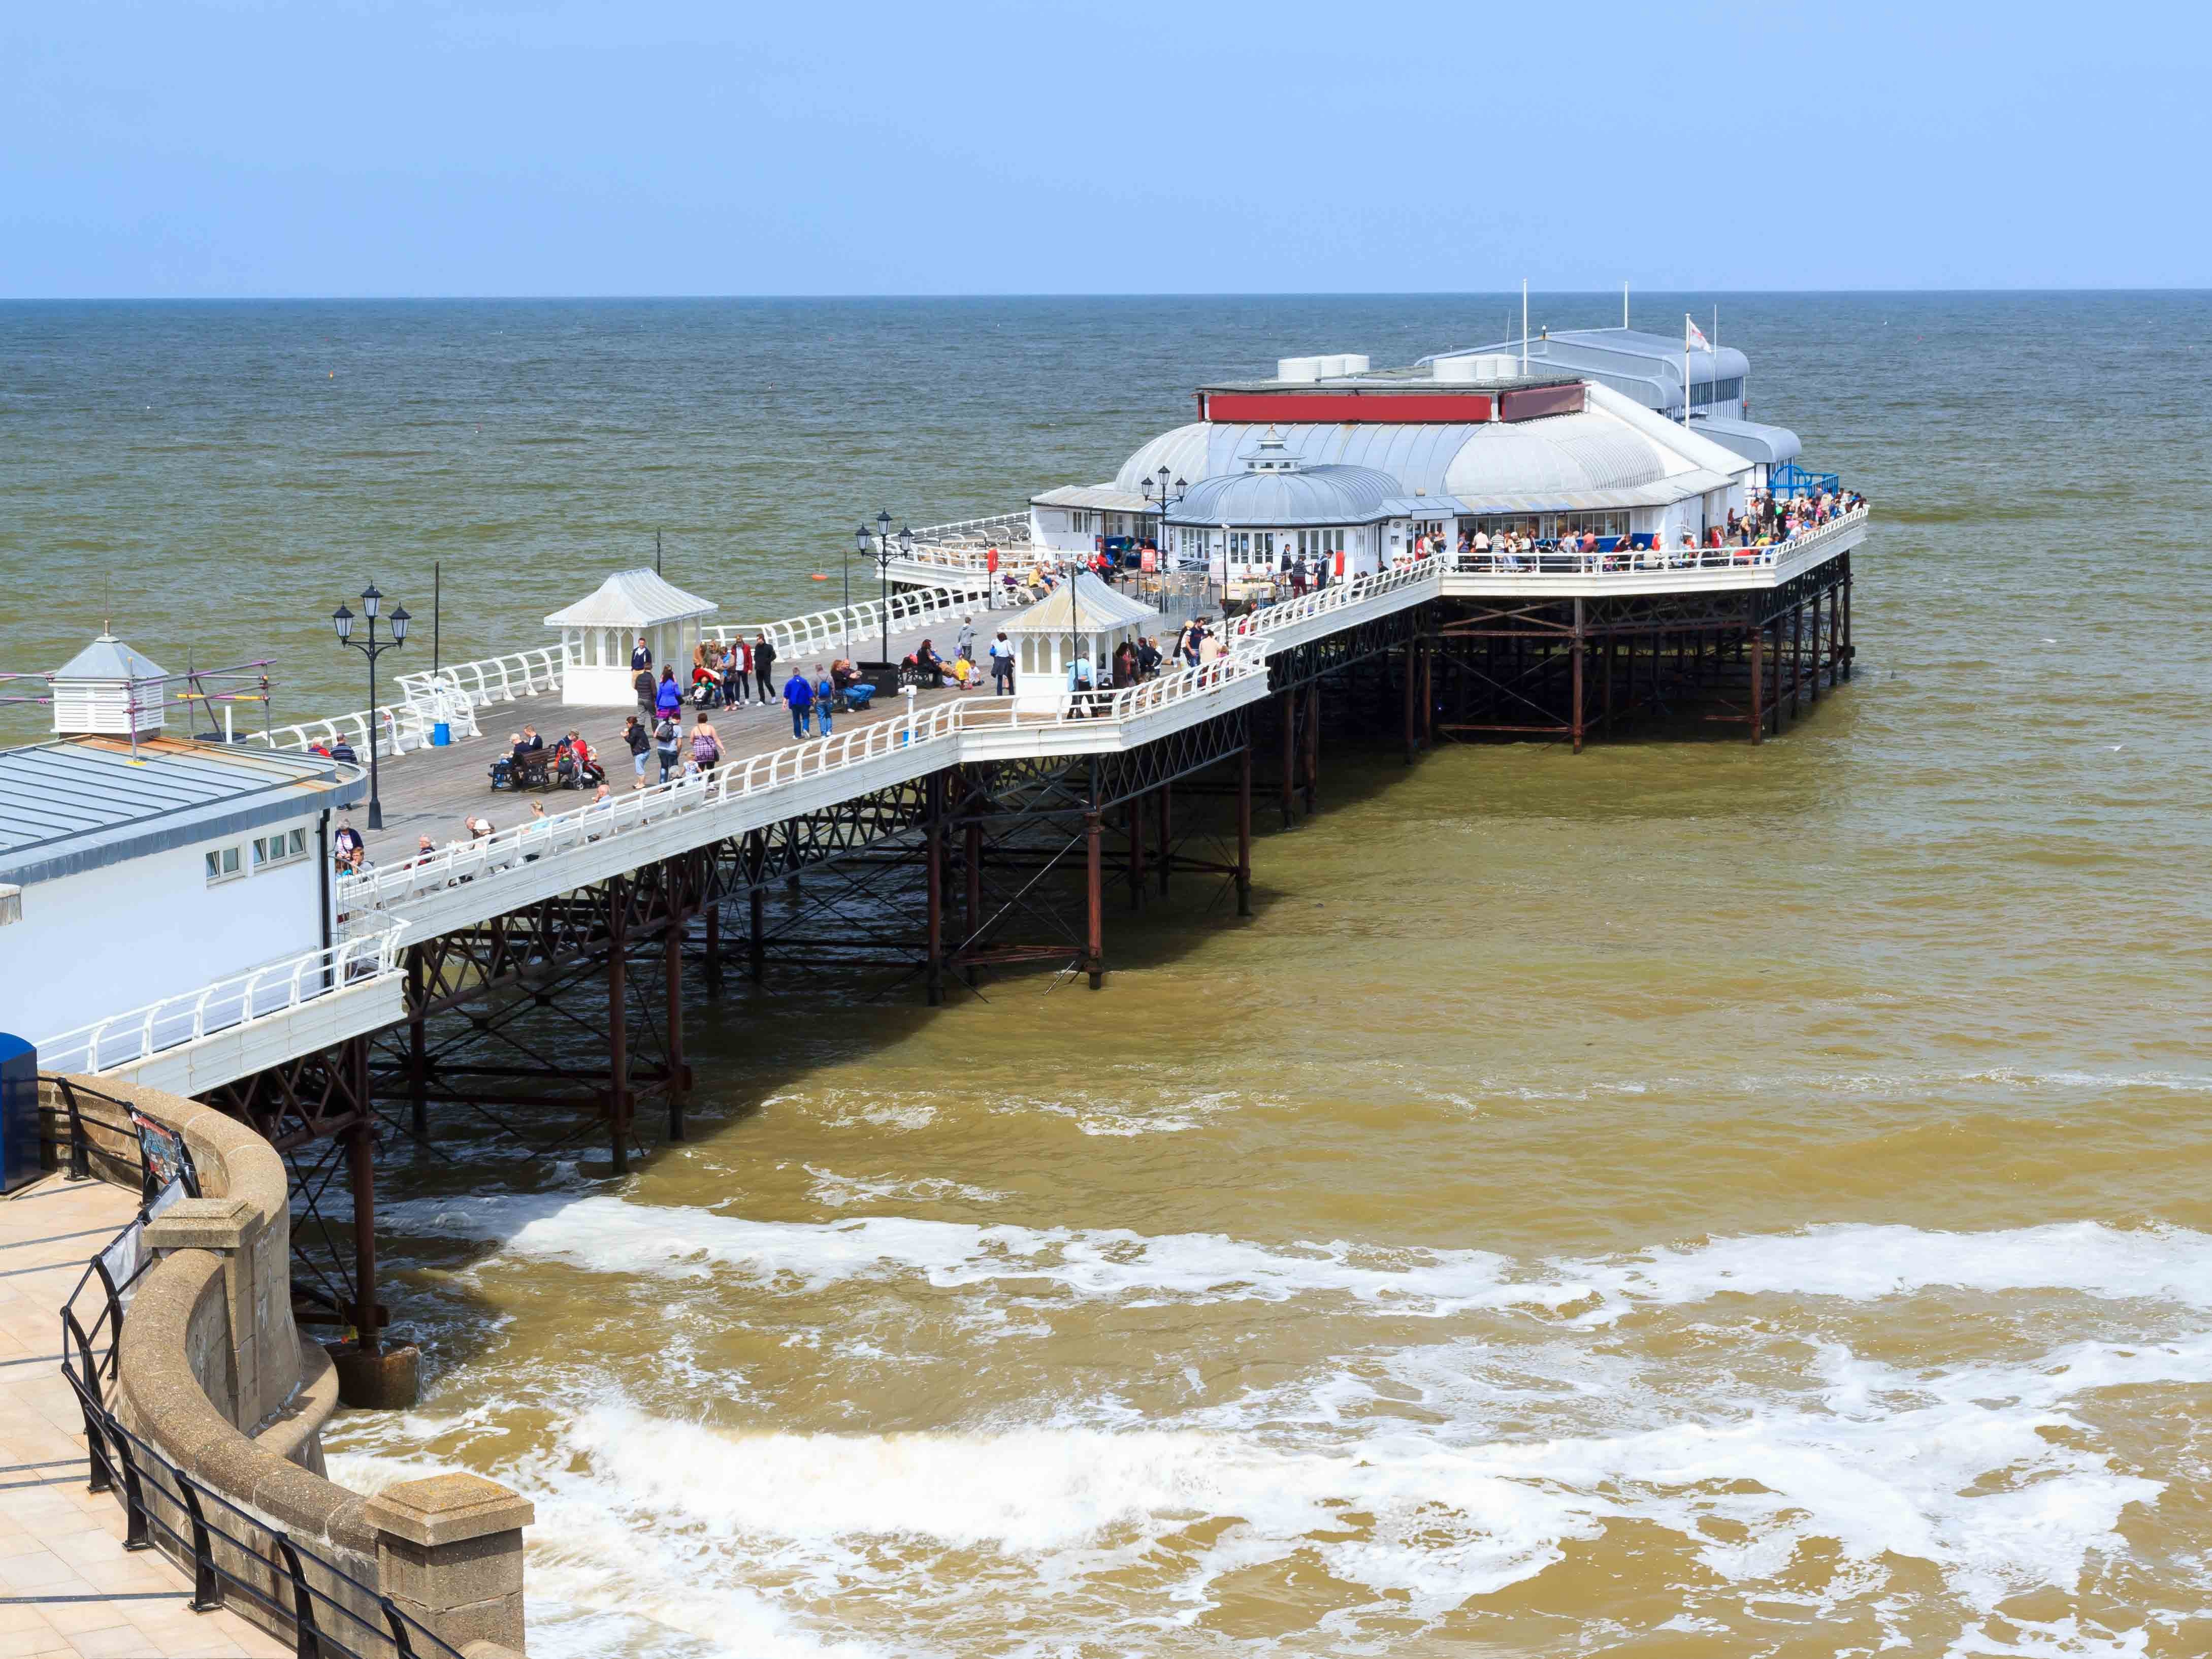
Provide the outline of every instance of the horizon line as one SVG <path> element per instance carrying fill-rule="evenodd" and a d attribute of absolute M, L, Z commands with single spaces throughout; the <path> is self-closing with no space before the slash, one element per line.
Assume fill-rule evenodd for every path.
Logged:
<path fill-rule="evenodd" d="M 722 293 L 375 293 L 191 295 L 87 294 L 0 296 L 0 306 L 82 304 L 420 303 L 964 301 L 1036 300 L 1140 301 L 1145 300 L 1334 300 L 1484 299 L 1518 295 L 1515 290 L 1265 290 L 915 292 Z M 1908 297 L 1929 295 L 2212 295 L 2212 286 L 2142 285 L 2094 287 L 1775 288 L 1717 289 L 1655 287 L 1639 290 L 1647 295 L 1694 295 L 1702 297 Z M 1529 294 L 1577 298 L 1618 296 L 1619 289 L 1530 288 Z"/>

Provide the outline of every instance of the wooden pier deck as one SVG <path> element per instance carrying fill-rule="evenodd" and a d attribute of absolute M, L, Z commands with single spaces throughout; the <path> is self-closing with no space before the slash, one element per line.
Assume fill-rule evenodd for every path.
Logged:
<path fill-rule="evenodd" d="M 508 752 L 508 734 L 532 724 L 550 750 L 570 728 L 579 731 L 606 768 L 608 786 L 619 793 L 635 787 L 632 760 L 621 732 L 629 710 L 568 706 L 556 691 L 480 709 L 479 737 L 380 759 L 380 795 L 386 824 L 381 831 L 368 830 L 365 811 L 354 813 L 351 822 L 363 835 L 372 865 L 412 858 L 425 834 L 438 846 L 468 838 L 465 817 L 483 815 L 498 830 L 511 829 L 530 817 L 532 802 L 542 803 L 548 816 L 570 811 L 589 800 L 589 792 L 555 788 L 513 792 L 490 788 L 488 769 Z M 763 754 L 794 743 L 788 711 L 780 702 L 771 706 L 708 710 L 726 762 Z M 877 695 L 866 714 L 837 714 L 834 729 L 841 733 L 897 717 L 908 711 L 908 699 L 895 690 Z M 990 698 L 988 687 L 980 691 L 917 690 L 912 702 L 918 708 L 957 697 Z M 687 708 L 681 720 L 686 755 L 697 711 Z M 646 782 L 659 782 L 658 763 L 648 755 Z"/>

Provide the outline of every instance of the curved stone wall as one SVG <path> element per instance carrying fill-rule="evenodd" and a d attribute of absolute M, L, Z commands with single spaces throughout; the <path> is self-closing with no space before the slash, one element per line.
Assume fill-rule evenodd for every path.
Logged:
<path fill-rule="evenodd" d="M 289 1186 L 282 1157 L 252 1129 L 210 1106 L 135 1085 L 85 1078 L 82 1085 L 128 1104 L 183 1136 L 200 1179 L 202 1196 L 176 1202 L 147 1228 L 146 1244 L 157 1258 L 139 1280 L 123 1323 L 112 1411 L 191 1480 L 385 1596 L 473 1659 L 518 1655 L 523 1643 L 521 1528 L 532 1518 L 529 1502 L 494 1482 L 460 1474 L 410 1482 L 369 1499 L 326 1479 L 319 1433 L 337 1404 L 335 1368 L 319 1346 L 301 1343 L 290 1310 Z M 218 1562 L 287 1608 L 292 1594 L 275 1554 L 214 1540 Z M 374 1597 L 309 1565 L 313 1587 L 381 1627 Z M 240 1595 L 234 1610 L 289 1638 L 291 1621 Z M 367 1651 L 361 1632 L 331 1613 L 325 1627 Z M 190 1571 L 190 1556 L 156 1529 L 155 1539 Z M 176 1482 L 165 1472 L 141 1471 L 176 1499 Z M 112 1158 L 99 1166 L 112 1178 L 126 1166 Z"/>

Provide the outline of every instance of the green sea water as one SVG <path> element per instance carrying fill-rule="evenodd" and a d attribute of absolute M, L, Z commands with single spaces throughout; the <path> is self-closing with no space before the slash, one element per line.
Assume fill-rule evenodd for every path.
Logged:
<path fill-rule="evenodd" d="M 2212 295 L 1741 295 L 1722 301 L 1722 339 L 1749 352 L 1754 416 L 1785 424 L 1875 505 L 1854 592 L 1860 676 L 1780 739 L 1449 748 L 1423 758 L 1332 747 L 1326 811 L 1259 845 L 1255 916 L 1236 922 L 1200 888 L 1110 932 L 1108 988 L 1018 979 L 934 1012 L 794 968 L 691 1006 L 695 1139 L 615 1183 L 574 1165 L 524 1170 L 457 1124 L 443 1159 L 396 1154 L 386 1166 L 389 1301 L 427 1355 L 421 1408 L 336 1425 L 332 1472 L 362 1484 L 465 1463 L 532 1495 L 532 1652 L 550 1655 L 2195 1654 L 2207 1650 L 2212 1399 L 2207 816 Z M 274 654 L 282 721 L 367 702 L 324 618 L 369 578 L 422 616 L 441 560 L 447 659 L 538 642 L 537 619 L 662 541 L 670 576 L 749 619 L 818 605 L 862 516 L 927 522 L 1009 509 L 1041 487 L 1097 480 L 1188 409 L 1191 387 L 1299 351 L 1365 350 L 1381 363 L 1500 334 L 1504 298 L 0 307 L 0 563 L 8 668 L 51 667 L 113 612 L 117 631 L 168 665 Z M 1610 300 L 1540 298 L 1553 327 L 1610 322 Z M 1650 298 L 1654 326 L 1710 300 Z"/>

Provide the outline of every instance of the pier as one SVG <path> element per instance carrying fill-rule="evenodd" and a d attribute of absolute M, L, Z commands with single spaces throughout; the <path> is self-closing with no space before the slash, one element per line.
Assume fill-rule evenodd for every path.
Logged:
<path fill-rule="evenodd" d="M 374 1288 L 374 1158 L 382 1111 L 406 1134 L 429 1139 L 449 1111 L 546 1153 L 597 1141 L 617 1175 L 654 1139 L 682 1139 L 688 1086 L 682 995 L 690 975 L 763 975 L 773 962 L 887 963 L 933 1006 L 1013 969 L 1050 969 L 1107 985 L 1112 912 L 1190 877 L 1225 883 L 1249 915 L 1256 811 L 1289 824 L 1320 805 L 1324 731 L 1396 742 L 1410 762 L 1430 744 L 1514 736 L 1583 744 L 1656 717 L 1734 724 L 1757 743 L 1850 676 L 1850 553 L 1865 531 L 1863 508 L 1782 546 L 1632 559 L 1431 557 L 1350 580 L 1222 622 L 1219 656 L 1122 689 L 1018 700 L 950 689 L 884 696 L 826 735 L 793 743 L 781 708 L 722 712 L 723 763 L 700 775 L 617 792 L 598 805 L 567 791 L 540 795 L 546 814 L 513 821 L 526 796 L 489 792 L 487 772 L 507 729 L 583 727 L 604 754 L 621 712 L 564 705 L 559 653 L 520 653 L 410 679 L 407 704 L 289 728 L 272 741 L 301 748 L 352 732 L 377 743 L 389 814 L 366 873 L 337 881 L 337 934 L 327 947 L 250 977 L 100 1022 L 46 1046 L 43 1067 L 114 1076 L 218 1103 L 289 1154 L 301 1192 L 348 1191 L 351 1217 L 321 1234 L 350 1260 L 324 1280 L 322 1318 L 351 1328 L 372 1352 L 386 1317 Z M 884 625 L 878 616 L 827 612 L 767 626 L 802 665 Z M 937 588 L 901 596 L 894 658 L 975 604 L 971 592 Z M 463 707 L 487 736 L 439 747 L 423 741 L 435 715 Z M 806 902 L 808 882 L 834 870 L 843 914 Z M 488 836 L 455 836 L 464 817 L 495 812 L 509 820 Z M 559 1050 L 523 1035 L 538 1018 L 562 1029 Z M 865 926 L 851 921 L 855 895 L 874 908 Z M 590 1032 L 591 1064 L 567 1051 Z"/>

